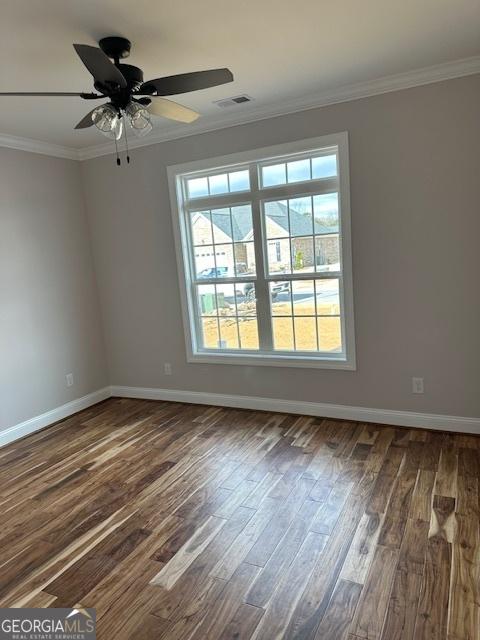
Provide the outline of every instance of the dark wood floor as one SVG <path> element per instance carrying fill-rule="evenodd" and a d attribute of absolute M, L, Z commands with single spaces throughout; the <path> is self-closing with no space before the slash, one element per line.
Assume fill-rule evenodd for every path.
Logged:
<path fill-rule="evenodd" d="M 297 416 L 113 398 L 45 430 L 0 450 L 0 606 L 58 607 L 79 604 L 97 609 L 99 640 L 226 639 L 417 639 L 479 640 L 480 636 L 479 438 Z"/>

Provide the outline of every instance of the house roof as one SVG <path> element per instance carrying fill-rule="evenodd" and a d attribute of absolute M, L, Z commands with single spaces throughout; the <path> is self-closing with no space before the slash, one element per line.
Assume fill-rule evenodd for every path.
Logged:
<path fill-rule="evenodd" d="M 231 216 L 232 229 L 230 226 L 230 216 L 229 209 L 222 209 L 212 210 L 212 223 L 218 227 L 222 231 L 230 238 L 232 237 L 232 230 L 233 232 L 233 241 L 243 241 L 252 229 L 252 224 L 251 211 L 248 205 L 243 206 L 238 206 L 234 208 L 234 215 Z"/>
<path fill-rule="evenodd" d="M 312 235 L 312 221 L 310 212 L 301 213 L 290 207 L 290 230 L 293 236 Z M 289 235 L 288 207 L 280 201 L 269 202 L 267 216 L 285 230 L 287 235 Z M 338 220 L 336 215 L 332 217 L 326 214 L 321 219 L 318 215 L 314 217 L 315 229 L 315 234 L 321 234 L 338 233 Z"/>
<path fill-rule="evenodd" d="M 235 207 L 230 221 L 229 209 L 222 209 L 212 210 L 212 223 L 231 239 L 233 230 L 233 241 L 238 242 L 247 240 L 252 231 L 251 209 L 248 205 Z M 289 236 L 289 226 L 288 207 L 282 201 L 269 202 L 266 217 L 285 230 L 285 235 Z M 290 228 L 295 236 L 312 235 L 312 224 L 310 212 L 301 213 L 290 208 Z M 338 221 L 336 211 L 334 215 L 324 213 L 321 217 L 317 215 L 314 219 L 316 234 L 325 234 L 338 233 Z"/>

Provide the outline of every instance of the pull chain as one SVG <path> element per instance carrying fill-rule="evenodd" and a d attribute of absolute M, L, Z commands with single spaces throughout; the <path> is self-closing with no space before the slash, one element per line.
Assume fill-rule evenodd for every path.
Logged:
<path fill-rule="evenodd" d="M 115 142 L 116 154 L 116 161 L 118 166 L 122 165 L 121 164 L 121 162 L 118 151 L 118 147 L 116 135 L 114 137 Z"/>
<path fill-rule="evenodd" d="M 124 133 L 126 149 L 126 156 L 127 164 L 131 163 L 130 162 L 129 151 L 128 143 L 127 130 L 127 125 L 125 116 L 123 117 L 124 129 Z"/>

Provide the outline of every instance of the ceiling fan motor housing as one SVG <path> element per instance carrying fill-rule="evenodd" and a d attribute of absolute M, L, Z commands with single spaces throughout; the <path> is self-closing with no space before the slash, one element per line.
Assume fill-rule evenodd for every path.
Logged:
<path fill-rule="evenodd" d="M 116 61 L 126 58 L 130 55 L 131 43 L 128 39 L 116 36 L 102 38 L 99 42 L 99 46 L 106 55 Z"/>
<path fill-rule="evenodd" d="M 128 39 L 116 36 L 102 38 L 99 42 L 99 46 L 106 55 L 114 60 L 115 65 L 123 75 L 127 83 L 126 87 L 121 89 L 117 86 L 100 86 L 95 83 L 95 87 L 100 91 L 109 95 L 114 105 L 118 108 L 125 108 L 131 97 L 131 93 L 137 90 L 142 84 L 144 79 L 142 70 L 135 66 L 127 64 L 120 64 L 120 60 L 126 58 L 130 55 L 131 43 Z"/>
<path fill-rule="evenodd" d="M 120 108 L 125 108 L 126 104 L 130 101 L 132 93 L 142 85 L 143 81 L 143 71 L 139 68 L 135 66 L 127 64 L 116 64 L 115 66 L 119 69 L 127 82 L 127 86 L 124 88 L 119 88 L 117 84 L 111 86 L 106 84 L 95 82 L 94 85 L 97 90 L 109 96 L 113 104 Z"/>
<path fill-rule="evenodd" d="M 134 90 L 138 88 L 143 82 L 143 71 L 139 68 L 135 66 L 127 64 L 118 64 L 117 67 L 121 72 L 127 81 L 127 85 L 129 89 Z"/>

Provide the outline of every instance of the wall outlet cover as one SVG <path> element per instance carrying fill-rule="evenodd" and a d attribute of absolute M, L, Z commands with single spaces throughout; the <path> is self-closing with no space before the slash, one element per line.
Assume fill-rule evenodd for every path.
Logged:
<path fill-rule="evenodd" d="M 423 394 L 424 392 L 424 379 L 420 377 L 412 377 L 412 393 L 417 394 Z"/>

